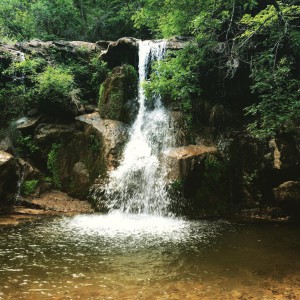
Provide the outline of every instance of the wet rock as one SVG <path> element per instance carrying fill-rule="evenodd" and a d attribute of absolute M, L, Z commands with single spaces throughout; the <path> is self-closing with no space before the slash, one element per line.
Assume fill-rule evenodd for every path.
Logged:
<path fill-rule="evenodd" d="M 111 74 L 102 84 L 100 89 L 99 104 L 99 109 L 100 117 L 104 119 L 111 119 L 120 121 L 126 123 L 132 123 L 136 116 L 138 108 L 137 97 L 137 91 L 138 77 L 137 73 L 133 67 L 128 65 L 123 65 L 123 66 L 114 68 Z"/>
<path fill-rule="evenodd" d="M 105 61 L 107 62 L 109 67 L 112 68 L 119 66 L 125 63 L 131 64 L 137 68 L 138 66 L 138 40 L 134 38 L 130 37 L 125 37 L 115 41 L 108 44 L 107 50 L 103 51 L 102 52 L 100 57 Z"/>
<path fill-rule="evenodd" d="M 111 170 L 115 168 L 118 164 L 120 160 L 123 148 L 128 138 L 128 126 L 125 124 L 118 121 L 112 120 L 107 120 L 101 119 L 99 113 L 95 111 L 95 113 L 83 115 L 76 118 L 76 120 L 80 122 L 88 125 L 97 130 L 100 134 L 103 140 L 103 152 L 102 154 L 107 170 Z"/>
<path fill-rule="evenodd" d="M 208 147 L 201 145 L 189 145 L 184 147 L 174 148 L 163 153 L 162 158 L 167 170 L 167 176 L 166 176 L 169 181 L 180 180 L 187 178 L 198 166 L 207 154 L 217 154 L 217 147 Z"/>
<path fill-rule="evenodd" d="M 0 150 L 8 152 L 12 151 L 13 145 L 11 139 L 9 137 L 5 137 L 2 141 L 1 139 L 0 146 Z"/>
<path fill-rule="evenodd" d="M 178 146 L 186 146 L 190 144 L 191 138 L 191 133 L 187 126 L 184 114 L 180 111 L 174 111 L 174 110 L 170 112 L 170 115 L 172 124 L 172 128 L 174 128 L 174 132 L 176 133 L 176 140 L 175 144 Z"/>
<path fill-rule="evenodd" d="M 42 117 L 41 115 L 36 115 L 38 116 L 29 117 L 24 119 L 24 123 L 23 121 L 22 123 L 17 125 L 17 129 L 21 131 L 22 132 L 27 134 L 32 133 L 35 128 L 39 123 Z"/>
<path fill-rule="evenodd" d="M 300 216 L 300 181 L 287 181 L 280 185 L 276 188 L 273 190 L 274 194 L 274 196 L 279 205 L 289 213 L 292 215 L 296 215 Z"/>
<path fill-rule="evenodd" d="M 279 170 L 283 169 L 292 168 L 300 165 L 300 151 L 293 135 L 285 134 L 284 136 L 283 134 L 278 137 L 270 141 L 269 145 L 272 151 L 273 162 L 272 164 L 274 169 L 278 169 Z"/>
<path fill-rule="evenodd" d="M 70 187 L 70 192 L 69 190 L 70 195 L 78 195 L 83 197 L 86 194 L 90 187 L 90 175 L 88 170 L 86 166 L 83 162 L 77 162 L 74 166 L 72 172 L 71 177 L 72 175 L 72 184 Z"/>
<path fill-rule="evenodd" d="M 18 174 L 18 170 L 16 162 L 13 156 L 10 154 L 4 151 L 0 151 L 0 209 L 1 211 L 2 206 L 7 204 L 14 199 L 15 195 L 17 191 Z"/>
<path fill-rule="evenodd" d="M 37 198 L 29 198 L 27 201 L 30 203 L 43 210 L 61 212 L 65 213 L 72 212 L 88 213 L 93 212 L 93 210 L 88 202 L 75 199 L 71 197 L 64 193 L 57 191 L 53 191 L 46 193 Z"/>
<path fill-rule="evenodd" d="M 52 143 L 61 141 L 69 137 L 74 133 L 74 129 L 72 126 L 61 124 L 42 124 L 36 128 L 35 136 L 34 137 L 37 143 L 40 144 L 47 143 L 45 144 L 51 145 Z"/>

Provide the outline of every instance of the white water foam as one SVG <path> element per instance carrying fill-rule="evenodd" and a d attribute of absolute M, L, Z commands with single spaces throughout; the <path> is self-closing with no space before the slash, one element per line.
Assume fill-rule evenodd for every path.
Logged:
<path fill-rule="evenodd" d="M 163 58 L 166 47 L 166 41 L 140 41 L 139 46 L 139 91 L 138 95 L 139 105 L 139 109 L 137 117 L 131 129 L 129 140 L 125 148 L 122 160 L 119 167 L 110 173 L 108 183 L 105 188 L 106 205 L 109 210 L 118 210 L 122 212 L 130 213 L 164 215 L 168 214 L 171 201 L 167 195 L 164 177 L 164 170 L 159 161 L 159 157 L 162 152 L 173 146 L 174 142 L 174 132 L 167 112 L 162 103 L 160 95 L 155 95 L 154 100 L 154 108 L 151 110 L 147 109 L 145 93 L 142 84 L 148 77 L 149 66 L 154 61 L 159 61 Z"/>

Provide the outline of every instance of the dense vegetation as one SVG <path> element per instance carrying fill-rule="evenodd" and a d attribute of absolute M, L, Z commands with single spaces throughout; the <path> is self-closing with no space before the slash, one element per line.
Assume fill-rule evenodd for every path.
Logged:
<path fill-rule="evenodd" d="M 155 66 L 161 72 L 154 72 L 150 81 L 145 86 L 148 91 L 159 91 L 167 102 L 183 110 L 190 125 L 200 125 L 218 127 L 246 124 L 249 131 L 255 136 L 260 138 L 274 136 L 277 132 L 293 130 L 299 125 L 300 113 L 300 97 L 299 65 L 300 47 L 299 21 L 300 12 L 299 1 L 291 0 L 278 1 L 274 0 L 261 1 L 251 0 L 185 0 L 56 0 L 52 1 L 40 0 L 3 0 L 0 4 L 0 34 L 3 41 L 16 40 L 20 41 L 36 38 L 45 40 L 64 39 L 94 41 L 102 39 L 116 39 L 122 36 L 131 35 L 141 38 L 169 38 L 175 36 L 183 36 L 191 41 L 189 45 L 181 51 L 170 53 L 163 62 Z M 11 78 L 1 89 L 0 106 L 12 116 L 29 107 L 35 102 L 44 107 L 46 101 L 46 110 L 64 108 L 60 101 L 65 98 L 77 105 L 80 101 L 97 97 L 99 85 L 107 72 L 106 66 L 95 58 L 90 58 L 88 65 L 80 61 L 63 58 L 54 65 L 39 59 L 15 63 L 7 69 L 1 70 L 4 75 Z M 90 94 L 87 88 L 82 89 L 82 81 L 93 90 Z M 16 84 L 16 78 L 21 78 L 25 80 Z M 49 107 L 48 98 L 53 102 Z"/>

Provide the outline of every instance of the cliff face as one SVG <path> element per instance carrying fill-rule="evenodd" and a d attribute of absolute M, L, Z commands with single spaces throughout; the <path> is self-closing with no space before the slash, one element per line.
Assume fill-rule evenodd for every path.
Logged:
<path fill-rule="evenodd" d="M 107 172 L 117 167 L 122 156 L 122 152 L 128 138 L 130 125 L 134 120 L 136 112 L 136 75 L 134 70 L 138 65 L 138 40 L 131 38 L 123 38 L 115 42 L 99 41 L 95 43 L 56 41 L 51 42 L 33 41 L 9 45 L 0 44 L 1 85 L 0 104 L 3 111 L 0 147 L 3 159 L 0 172 L 0 206 L 12 204 L 18 191 L 18 182 L 22 179 L 20 191 L 22 197 L 36 195 L 53 188 L 62 190 L 75 197 L 86 199 L 92 186 L 101 183 Z M 251 137 L 242 128 L 227 132 L 212 127 L 199 129 L 188 127 L 183 113 L 174 106 L 169 108 L 173 124 L 177 134 L 177 148 L 168 153 L 162 153 L 161 162 L 168 165 L 168 172 L 166 176 L 169 186 L 169 192 L 181 203 L 176 209 L 184 213 L 194 215 L 207 214 L 212 215 L 241 211 L 259 216 L 257 212 L 271 208 L 273 216 L 290 215 L 299 218 L 299 190 L 300 170 L 299 132 L 279 136 L 270 141 L 259 141 Z M 59 73 L 51 73 L 60 78 L 47 90 L 49 94 L 45 95 L 40 92 L 44 83 L 39 75 L 48 72 L 50 67 L 66 71 Z M 185 42 L 173 40 L 167 43 L 167 48 L 174 50 L 184 47 Z M 73 78 L 67 94 L 58 90 L 54 91 L 58 86 L 64 88 L 69 75 Z M 40 106 L 41 96 L 46 103 L 53 101 L 54 106 Z M 24 101 L 24 107 L 17 107 L 20 100 Z"/>

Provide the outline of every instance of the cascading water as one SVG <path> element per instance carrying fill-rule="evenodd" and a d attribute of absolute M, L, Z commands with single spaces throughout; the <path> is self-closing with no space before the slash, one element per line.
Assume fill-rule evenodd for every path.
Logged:
<path fill-rule="evenodd" d="M 104 192 L 106 200 L 106 204 L 109 210 L 118 210 L 122 212 L 129 212 L 162 215 L 167 215 L 171 201 L 167 195 L 164 177 L 164 170 L 159 161 L 159 157 L 161 152 L 173 146 L 174 142 L 174 131 L 171 127 L 169 116 L 166 110 L 163 106 L 159 95 L 154 96 L 154 109 L 148 110 L 145 103 L 146 99 L 142 84 L 147 79 L 149 66 L 154 61 L 160 61 L 165 53 L 166 43 L 163 41 L 158 42 L 152 41 L 140 41 L 139 46 L 139 92 L 138 96 L 139 104 L 139 109 L 137 117 L 131 129 L 129 140 L 125 148 L 122 160 L 120 166 L 109 174 L 109 179 Z"/>

